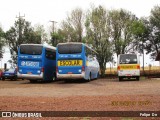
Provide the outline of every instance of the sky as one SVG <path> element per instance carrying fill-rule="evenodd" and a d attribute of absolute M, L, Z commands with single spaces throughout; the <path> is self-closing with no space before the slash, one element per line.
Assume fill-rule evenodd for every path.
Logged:
<path fill-rule="evenodd" d="M 134 14 L 138 17 L 146 17 L 150 15 L 150 12 L 152 8 L 156 5 L 160 5 L 160 0 L 0 0 L 0 25 L 3 29 L 5 31 L 9 30 L 10 27 L 13 26 L 15 21 L 19 15 L 20 13 L 20 16 L 25 16 L 24 19 L 32 23 L 32 26 L 39 24 L 43 25 L 46 29 L 50 27 L 51 27 L 52 23 L 49 21 L 53 20 L 57 22 L 56 24 L 57 28 L 60 25 L 61 21 L 65 19 L 70 12 L 77 7 L 81 8 L 85 11 L 86 11 L 91 8 L 91 5 L 97 6 L 101 5 L 107 9 L 109 10 L 114 9 L 118 9 L 122 8 L 132 12 Z M 1 61 L 2 65 L 7 62 L 10 58 L 9 50 L 5 48 L 6 53 L 5 53 L 4 57 Z M 145 62 L 146 67 L 148 64 L 159 65 L 159 63 L 158 62 L 154 62 L 149 59 L 149 56 L 145 56 L 146 64 Z"/>

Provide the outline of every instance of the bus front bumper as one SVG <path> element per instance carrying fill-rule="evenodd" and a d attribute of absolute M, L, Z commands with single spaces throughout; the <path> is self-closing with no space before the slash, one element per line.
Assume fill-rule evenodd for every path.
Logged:
<path fill-rule="evenodd" d="M 83 72 L 80 74 L 61 74 L 57 73 L 57 78 L 60 79 L 83 79 L 85 77 L 85 73 Z"/>
<path fill-rule="evenodd" d="M 17 74 L 18 78 L 30 79 L 34 79 L 32 80 L 37 79 L 43 79 L 43 73 L 39 74 L 40 75 L 27 74 L 20 74 L 18 71 Z"/>

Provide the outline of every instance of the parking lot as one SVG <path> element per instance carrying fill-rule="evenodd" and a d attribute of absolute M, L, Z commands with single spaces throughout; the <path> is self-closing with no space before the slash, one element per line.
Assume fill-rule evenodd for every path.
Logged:
<path fill-rule="evenodd" d="M 4 81 L 0 81 L 0 111 L 9 110 L 41 110 L 46 111 L 53 110 L 51 111 L 58 110 L 74 110 L 78 111 L 89 110 L 101 110 L 99 111 L 106 110 L 115 111 L 128 110 L 148 110 L 153 111 L 160 110 L 160 83 L 160 79 L 153 79 L 141 78 L 141 81 L 125 81 L 119 82 L 118 79 L 101 79 L 95 80 L 88 82 L 83 82 L 79 80 L 67 82 L 62 81 L 58 81 L 50 83 L 40 83 L 42 82 L 35 83 L 31 83 L 27 80 L 20 80 L 14 81 L 8 80 Z"/>

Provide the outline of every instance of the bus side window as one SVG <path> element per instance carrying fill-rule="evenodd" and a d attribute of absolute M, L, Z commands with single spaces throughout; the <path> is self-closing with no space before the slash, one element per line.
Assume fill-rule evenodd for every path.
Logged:
<path fill-rule="evenodd" d="M 86 47 L 86 53 L 87 59 L 88 57 L 91 58 L 92 57 L 92 53 L 91 50 Z"/>
<path fill-rule="evenodd" d="M 45 53 L 46 58 L 54 60 L 56 59 L 56 55 L 55 51 L 54 51 L 47 49 L 46 50 L 46 55 Z"/>

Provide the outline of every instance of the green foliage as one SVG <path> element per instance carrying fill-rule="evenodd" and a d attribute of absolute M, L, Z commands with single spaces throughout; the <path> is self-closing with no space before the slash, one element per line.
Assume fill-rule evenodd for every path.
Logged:
<path fill-rule="evenodd" d="M 36 35 L 40 37 L 39 41 L 40 39 L 41 41 L 41 43 L 48 42 L 47 35 L 47 33 L 46 33 L 43 25 L 37 24 L 36 24 L 34 28 L 34 31 Z"/>
<path fill-rule="evenodd" d="M 117 55 L 118 57 L 118 54 L 124 54 L 130 52 L 131 48 L 129 48 L 130 43 L 134 40 L 133 39 L 132 26 L 131 26 L 137 19 L 135 15 L 130 12 L 123 9 L 119 9 L 121 10 L 113 10 L 109 11 L 108 17 L 108 21 L 110 32 L 110 37 L 113 42 L 114 47 L 114 51 Z"/>
<path fill-rule="evenodd" d="M 4 36 L 4 32 L 0 26 L 0 58 L 3 58 L 3 53 L 2 49 L 5 44 Z"/>
<path fill-rule="evenodd" d="M 133 35 L 134 39 L 132 42 L 132 46 L 133 50 L 135 50 L 139 52 L 139 53 L 143 53 L 144 49 L 148 48 L 147 47 L 147 41 L 149 37 L 149 31 L 150 33 L 149 29 L 148 22 L 147 18 L 142 18 L 138 20 L 133 22 L 131 25 Z"/>
<path fill-rule="evenodd" d="M 62 34 L 64 40 L 66 41 L 75 42 L 82 42 L 83 37 L 84 21 L 84 14 L 82 10 L 83 9 L 77 8 L 73 10 L 72 10 L 71 14 L 68 15 L 66 19 L 66 20 L 63 21 L 61 27 L 62 28 L 58 31 Z"/>
<path fill-rule="evenodd" d="M 155 7 L 151 10 L 151 14 L 149 18 L 149 31 L 150 31 L 148 40 L 149 40 L 146 48 L 147 52 L 147 53 L 151 53 L 151 57 L 154 59 L 156 56 L 160 48 L 160 6 L 153 6 Z"/>
<path fill-rule="evenodd" d="M 17 62 L 17 60 L 18 48 L 20 44 L 35 43 L 40 44 L 41 42 L 41 36 L 35 32 L 31 26 L 31 24 L 23 19 L 21 18 L 16 21 L 15 22 L 14 26 L 9 29 L 5 34 L 5 37 L 9 46 L 12 60 L 13 60 L 14 64 L 18 63 Z"/>
<path fill-rule="evenodd" d="M 63 37 L 61 33 L 60 32 L 62 31 L 57 31 L 59 32 L 55 32 L 51 34 L 51 39 L 50 44 L 51 42 L 52 46 L 57 46 L 58 43 L 63 42 L 64 36 Z"/>
<path fill-rule="evenodd" d="M 93 47 L 97 52 L 98 53 L 97 56 L 98 59 L 100 64 L 101 75 L 104 76 L 106 68 L 106 63 L 111 60 L 112 52 L 112 44 L 109 40 L 109 31 L 107 21 L 107 12 L 102 6 L 98 6 L 100 7 L 94 8 L 88 13 L 85 25 L 86 27 L 86 43 L 94 45 L 93 46 Z"/>

